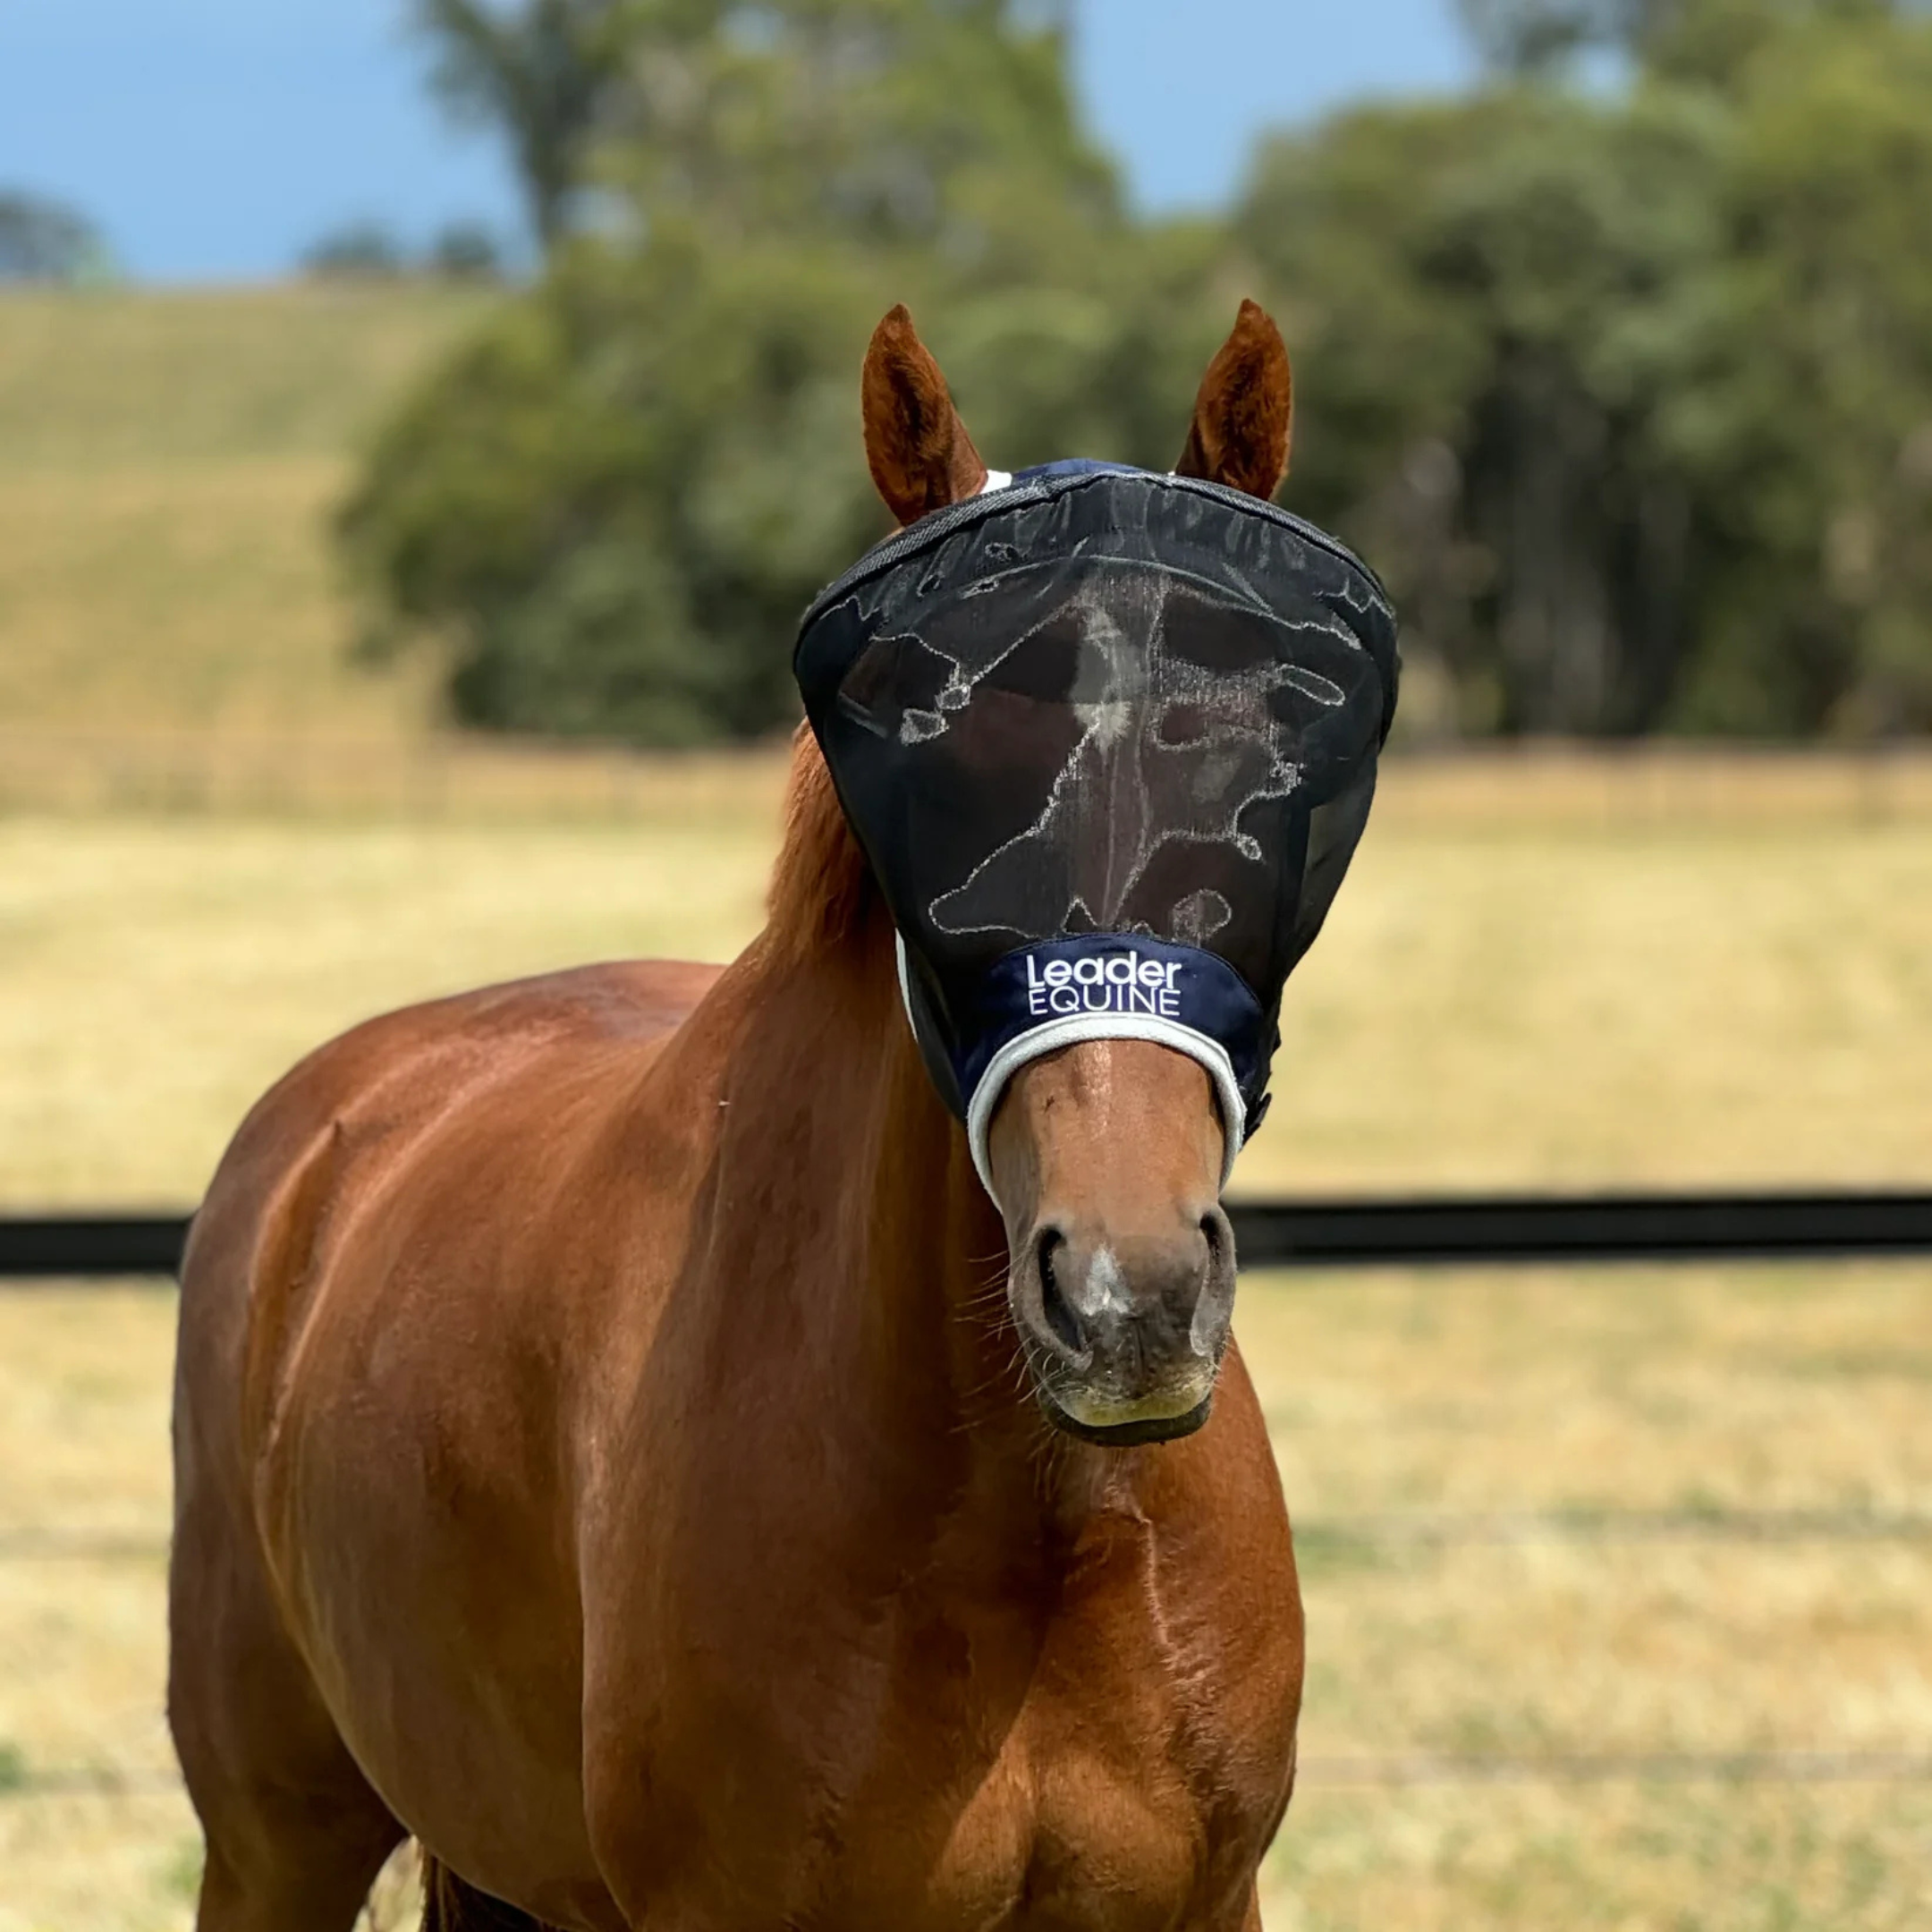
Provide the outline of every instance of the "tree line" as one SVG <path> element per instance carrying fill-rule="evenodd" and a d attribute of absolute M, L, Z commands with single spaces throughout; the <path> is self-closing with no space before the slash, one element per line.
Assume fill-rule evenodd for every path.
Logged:
<path fill-rule="evenodd" d="M 677 744 L 765 732 L 793 715 L 786 648 L 800 607 L 882 530 L 856 433 L 856 367 L 872 321 L 895 300 L 911 302 L 987 458 L 1005 469 L 1069 453 L 1170 465 L 1199 372 L 1250 292 L 1276 312 L 1296 362 L 1296 458 L 1283 501 L 1343 534 L 1385 575 L 1403 613 L 1408 730 L 1429 734 L 1712 733 L 1863 739 L 1932 729 L 1932 24 L 1903 0 L 1462 0 L 1484 79 L 1459 97 L 1363 106 L 1262 142 L 1233 206 L 1213 219 L 1139 219 L 1072 101 L 1066 7 L 1031 0 L 419 0 L 445 98 L 502 129 L 517 156 L 544 264 L 386 424 L 340 522 L 377 655 L 425 643 L 444 653 L 454 714 L 481 725 Z"/>
<path fill-rule="evenodd" d="M 0 184 L 0 287 L 11 284 L 46 284 L 72 285 L 106 278 L 112 274 L 112 258 L 98 228 L 81 212 L 55 199 Z"/>

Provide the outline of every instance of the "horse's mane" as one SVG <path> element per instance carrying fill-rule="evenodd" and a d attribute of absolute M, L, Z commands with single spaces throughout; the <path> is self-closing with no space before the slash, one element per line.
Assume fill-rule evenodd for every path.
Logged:
<path fill-rule="evenodd" d="M 796 733 L 784 805 L 783 841 L 767 894 L 767 924 L 764 943 L 780 957 L 797 962 L 844 943 L 858 935 L 872 905 L 874 888 L 865 856 L 851 829 L 810 727 L 801 724 Z"/>

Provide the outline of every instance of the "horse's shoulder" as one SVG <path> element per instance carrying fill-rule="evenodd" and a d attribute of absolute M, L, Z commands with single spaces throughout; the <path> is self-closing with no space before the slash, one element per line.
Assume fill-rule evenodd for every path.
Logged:
<path fill-rule="evenodd" d="M 315 1050 L 286 1075 L 282 1084 L 352 1091 L 402 1082 L 419 1091 L 440 1061 L 467 1074 L 520 1063 L 529 1054 L 586 1046 L 648 1042 L 676 1029 L 703 998 L 723 969 L 706 962 L 621 960 L 488 985 L 393 1010 L 357 1024 Z"/>
<path fill-rule="evenodd" d="M 197 1216 L 184 1274 L 194 1301 L 204 1275 L 255 1285 L 256 1326 L 271 1357 L 296 1324 L 333 1251 L 361 1218 L 360 1211 L 428 1161 L 448 1170 L 452 1146 L 472 1165 L 504 1125 L 555 1141 L 561 1111 L 580 1121 L 607 1097 L 623 1093 L 626 1066 L 636 1065 L 699 1004 L 723 969 L 692 962 L 617 961 L 487 987 L 388 1012 L 354 1026 L 310 1052 L 259 1098 L 231 1140 Z"/>
<path fill-rule="evenodd" d="M 457 1040 L 650 1039 L 673 1030 L 689 1015 L 724 970 L 716 964 L 675 961 L 615 961 L 579 967 L 480 987 L 386 1013 L 342 1037 L 345 1044 L 365 1035 L 388 1047 L 417 1041 L 428 1047 Z"/>
<path fill-rule="evenodd" d="M 574 1063 L 602 1063 L 670 1034 L 699 1004 L 724 969 L 696 962 L 611 962 L 488 986 L 386 1012 L 353 1026 L 309 1052 L 256 1101 L 224 1157 L 200 1219 L 212 1224 L 232 1207 L 252 1217 L 282 1180 L 318 1156 L 339 1182 L 370 1152 L 414 1139 L 419 1129 L 469 1097 L 554 1072 L 567 1079 Z"/>

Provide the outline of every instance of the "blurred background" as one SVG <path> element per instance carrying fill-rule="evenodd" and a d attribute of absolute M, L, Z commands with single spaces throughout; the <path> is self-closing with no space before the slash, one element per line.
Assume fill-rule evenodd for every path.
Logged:
<path fill-rule="evenodd" d="M 1932 12 L 1884 0 L 16 0 L 0 9 L 0 1207 L 191 1207 L 247 1104 L 307 1046 L 368 1013 L 480 980 L 620 953 L 726 957 L 757 929 L 793 699 L 788 647 L 807 598 L 885 529 L 859 443 L 856 369 L 877 316 L 909 301 L 987 460 L 1005 469 L 1069 453 L 1171 464 L 1204 366 L 1249 293 L 1281 321 L 1297 372 L 1295 465 L 1281 500 L 1350 539 L 1387 579 L 1404 614 L 1402 712 L 1375 822 L 1325 937 L 1290 987 L 1272 1117 L 1236 1175 L 1244 1192 L 1932 1183 Z M 1269 1928 L 1906 1928 L 1932 1922 L 1932 1268 L 1811 1266 L 1245 1277 L 1241 1322 L 1301 1529 L 1312 1635 L 1304 1784 L 1268 1869 Z M 181 1932 L 199 1856 L 158 1714 L 171 1304 L 164 1290 L 63 1286 L 0 1294 L 0 1932 Z M 405 1922 L 402 1874 L 374 1921 Z"/>

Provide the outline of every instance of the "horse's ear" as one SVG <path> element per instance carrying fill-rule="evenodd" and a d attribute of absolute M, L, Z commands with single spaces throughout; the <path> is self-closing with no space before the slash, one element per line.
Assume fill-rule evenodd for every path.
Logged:
<path fill-rule="evenodd" d="M 1175 474 L 1217 482 L 1264 499 L 1271 498 L 1288 470 L 1292 418 L 1292 380 L 1288 353 L 1275 322 L 1252 300 L 1243 300 L 1233 330 L 1209 366 L 1198 393 L 1191 428 Z"/>
<path fill-rule="evenodd" d="M 902 525 L 911 523 L 930 512 L 979 493 L 989 474 L 955 410 L 944 375 L 918 336 L 909 310 L 900 304 L 882 319 L 872 337 L 862 375 L 862 405 L 866 448 L 870 471 L 882 498 Z"/>

